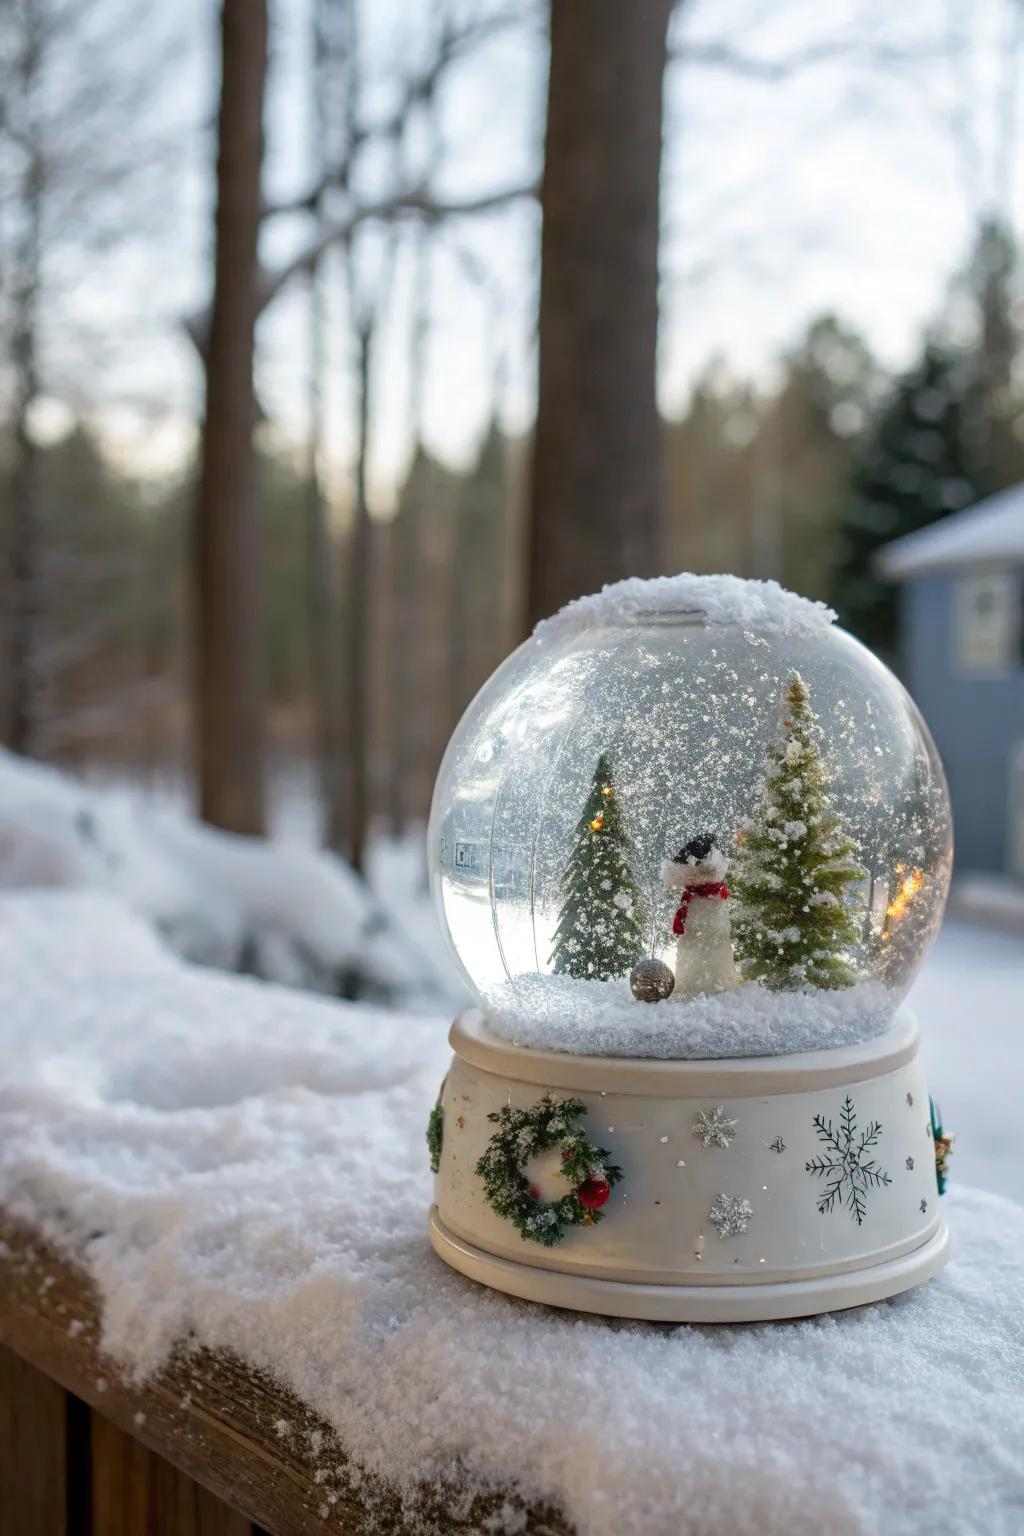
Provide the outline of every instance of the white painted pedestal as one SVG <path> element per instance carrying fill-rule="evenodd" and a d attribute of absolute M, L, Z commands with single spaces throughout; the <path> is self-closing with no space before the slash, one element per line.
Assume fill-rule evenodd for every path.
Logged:
<path fill-rule="evenodd" d="M 681 1062 L 579 1056 L 520 1048 L 493 1035 L 475 1009 L 458 1018 L 450 1035 L 455 1057 L 443 1089 L 444 1135 L 429 1231 L 439 1257 L 474 1280 L 530 1300 L 608 1315 L 666 1321 L 722 1322 L 788 1318 L 860 1305 L 906 1290 L 935 1274 L 948 1259 L 948 1233 L 939 1211 L 928 1093 L 918 1055 L 919 1033 L 912 1015 L 903 1009 L 888 1033 L 863 1045 L 786 1057 Z M 624 1171 L 595 1226 L 568 1229 L 552 1249 L 527 1240 L 488 1206 L 475 1166 L 495 1129 L 486 1116 L 507 1103 L 529 1109 L 547 1092 L 585 1102 L 584 1132 Z M 710 1217 L 719 1195 L 749 1203 L 746 1230 L 723 1237 Z M 705 1148 L 694 1129 L 699 1114 L 719 1110 L 736 1128 Z M 818 1175 L 806 1166 L 821 1156 L 840 1163 L 841 1186 L 831 1210 L 818 1210 L 833 1175 Z M 889 1180 L 876 1188 L 859 1171 L 869 1158 Z M 871 1121 L 880 1123 L 877 1138 L 860 1154 L 857 1148 Z M 831 1123 L 837 1144 L 825 1141 L 815 1119 Z"/>

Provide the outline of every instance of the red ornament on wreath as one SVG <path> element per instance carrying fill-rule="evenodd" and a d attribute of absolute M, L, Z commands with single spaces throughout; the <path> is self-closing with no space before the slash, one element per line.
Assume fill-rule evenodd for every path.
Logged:
<path fill-rule="evenodd" d="M 584 1208 L 590 1211 L 599 1209 L 604 1206 L 610 1197 L 611 1187 L 609 1181 L 602 1176 L 594 1175 L 585 1180 L 577 1190 L 577 1197 Z"/>

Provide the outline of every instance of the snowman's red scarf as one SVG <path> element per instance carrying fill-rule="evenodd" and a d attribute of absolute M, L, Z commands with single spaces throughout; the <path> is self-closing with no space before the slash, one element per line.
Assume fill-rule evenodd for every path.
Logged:
<path fill-rule="evenodd" d="M 728 899 L 729 891 L 725 882 L 713 882 L 704 884 L 693 884 L 685 886 L 679 906 L 673 921 L 673 933 L 681 937 L 685 932 L 687 914 L 691 900 L 696 896 L 707 897 L 718 895 L 723 900 Z"/>

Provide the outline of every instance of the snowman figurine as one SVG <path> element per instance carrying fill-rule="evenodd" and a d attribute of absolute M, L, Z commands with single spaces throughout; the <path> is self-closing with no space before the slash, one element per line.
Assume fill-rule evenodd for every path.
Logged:
<path fill-rule="evenodd" d="M 733 956 L 726 876 L 727 860 L 710 833 L 692 838 L 676 855 L 662 865 L 662 880 L 667 887 L 681 893 L 672 926 L 676 939 L 675 984 L 672 997 L 685 1000 L 704 994 L 716 993 L 736 987 L 741 980 Z"/>

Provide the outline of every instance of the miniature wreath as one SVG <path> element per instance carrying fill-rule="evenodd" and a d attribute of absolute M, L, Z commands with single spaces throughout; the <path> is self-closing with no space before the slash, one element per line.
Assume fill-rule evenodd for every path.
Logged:
<path fill-rule="evenodd" d="M 622 1178 L 622 1169 L 606 1162 L 607 1152 L 591 1143 L 575 1122 L 588 1111 L 579 1099 L 556 1101 L 549 1093 L 528 1110 L 507 1105 L 487 1118 L 498 1126 L 475 1168 L 483 1182 L 487 1201 L 498 1216 L 511 1221 L 524 1239 L 552 1246 L 561 1240 L 567 1227 L 588 1226 L 600 1221 L 612 1187 Z M 561 1171 L 571 1188 L 557 1200 L 544 1201 L 523 1171 L 530 1158 L 555 1148 L 561 1148 Z"/>

